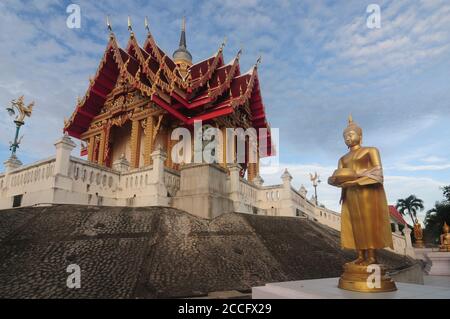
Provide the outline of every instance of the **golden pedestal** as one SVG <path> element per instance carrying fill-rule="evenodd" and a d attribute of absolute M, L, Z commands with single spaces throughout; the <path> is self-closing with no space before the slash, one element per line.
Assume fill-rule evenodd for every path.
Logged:
<path fill-rule="evenodd" d="M 347 290 L 358 292 L 387 292 L 396 291 L 397 288 L 394 281 L 386 274 L 386 270 L 384 266 L 379 264 L 371 265 L 372 266 L 378 266 L 380 270 L 379 271 L 379 275 L 380 277 L 378 282 L 376 281 L 371 285 L 372 281 L 371 279 L 378 274 L 373 270 L 370 272 L 366 271 L 368 266 L 351 263 L 346 263 L 344 266 L 344 272 L 339 279 L 339 283 L 338 287 L 342 289 Z M 372 276 L 370 280 L 368 276 Z"/>
<path fill-rule="evenodd" d="M 439 247 L 439 251 L 442 252 L 450 252 L 450 245 L 442 245 Z"/>
<path fill-rule="evenodd" d="M 425 247 L 424 242 L 422 239 L 416 239 L 416 241 L 414 245 L 414 247 L 419 248 L 423 248 Z"/>

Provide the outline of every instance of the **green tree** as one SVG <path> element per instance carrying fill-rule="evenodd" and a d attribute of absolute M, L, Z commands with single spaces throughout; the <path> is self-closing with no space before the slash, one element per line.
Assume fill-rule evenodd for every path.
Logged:
<path fill-rule="evenodd" d="M 424 208 L 423 201 L 415 196 L 416 195 L 411 195 L 406 198 L 397 200 L 396 207 L 403 216 L 409 215 L 414 225 L 417 218 L 417 212 L 418 210 L 423 211 Z"/>
<path fill-rule="evenodd" d="M 424 221 L 425 227 L 425 237 L 431 241 L 436 244 L 439 243 L 439 237 L 442 232 L 442 228 L 444 223 L 450 224 L 450 185 L 442 188 L 445 199 L 440 202 L 436 202 L 435 207 L 427 211 Z"/>
<path fill-rule="evenodd" d="M 444 196 L 446 199 L 446 201 L 450 202 L 450 185 L 442 187 Z"/>

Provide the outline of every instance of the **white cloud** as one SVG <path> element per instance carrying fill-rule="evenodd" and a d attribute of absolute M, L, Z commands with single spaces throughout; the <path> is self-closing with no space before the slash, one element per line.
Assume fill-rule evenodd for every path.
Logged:
<path fill-rule="evenodd" d="M 435 156 L 430 156 L 419 159 L 423 162 L 428 163 L 441 163 L 450 162 L 449 160 L 443 157 Z"/>
<path fill-rule="evenodd" d="M 406 164 L 400 165 L 395 165 L 394 168 L 399 170 L 408 171 L 435 171 L 446 170 L 450 170 L 450 163 L 446 164 L 442 164 L 428 165 L 410 165 Z"/>
<path fill-rule="evenodd" d="M 365 25 L 365 17 L 356 17 L 349 23 L 336 29 L 335 33 L 330 37 L 332 40 L 323 44 L 323 48 L 333 55 L 329 58 L 322 61 L 319 69 L 323 72 L 330 72 L 335 64 L 340 66 L 344 63 L 348 69 L 339 68 L 339 72 L 355 72 L 371 77 L 375 75 L 392 76 L 393 70 L 409 67 L 423 63 L 430 63 L 432 59 L 443 55 L 449 52 L 450 48 L 448 44 L 450 39 L 450 19 L 448 13 L 450 9 L 450 4 L 442 3 L 438 9 L 428 6 L 423 3 L 417 3 L 406 6 L 406 2 L 388 1 L 381 11 L 382 29 L 370 30 Z"/>

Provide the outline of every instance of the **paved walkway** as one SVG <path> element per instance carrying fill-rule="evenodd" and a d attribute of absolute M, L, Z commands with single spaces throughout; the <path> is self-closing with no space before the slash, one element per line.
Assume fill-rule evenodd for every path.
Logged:
<path fill-rule="evenodd" d="M 450 287 L 450 276 L 441 276 L 425 275 L 424 273 L 424 285 L 434 286 L 441 287 Z"/>

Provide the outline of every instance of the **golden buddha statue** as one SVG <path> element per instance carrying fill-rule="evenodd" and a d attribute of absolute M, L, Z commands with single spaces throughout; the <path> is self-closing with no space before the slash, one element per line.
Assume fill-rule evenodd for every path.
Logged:
<path fill-rule="evenodd" d="M 387 247 L 393 248 L 393 244 L 389 216 L 389 210 L 383 184 L 382 166 L 378 149 L 371 147 L 361 147 L 362 137 L 362 129 L 349 117 L 348 127 L 343 132 L 344 140 L 350 151 L 339 159 L 338 168 L 328 180 L 330 185 L 342 188 L 341 201 L 342 206 L 341 217 L 341 246 L 345 249 L 355 249 L 358 255 L 357 259 L 344 265 L 344 273 L 339 280 L 339 288 L 363 292 L 383 292 L 396 290 L 395 283 L 386 275 L 384 267 L 377 262 L 376 249 L 381 249 Z M 367 280 L 371 274 L 372 269 L 375 269 L 374 264 L 379 266 L 380 272 L 380 285 L 375 287 L 368 284 Z"/>
<path fill-rule="evenodd" d="M 423 231 L 421 226 L 416 217 L 414 225 L 414 233 L 415 243 L 415 247 L 419 248 L 423 248 L 424 247 L 423 236 Z"/>
<path fill-rule="evenodd" d="M 446 224 L 448 223 L 444 222 L 443 230 L 443 234 L 440 235 L 440 247 L 439 245 L 440 251 L 450 252 L 450 232 L 449 234 L 450 227 Z"/>

